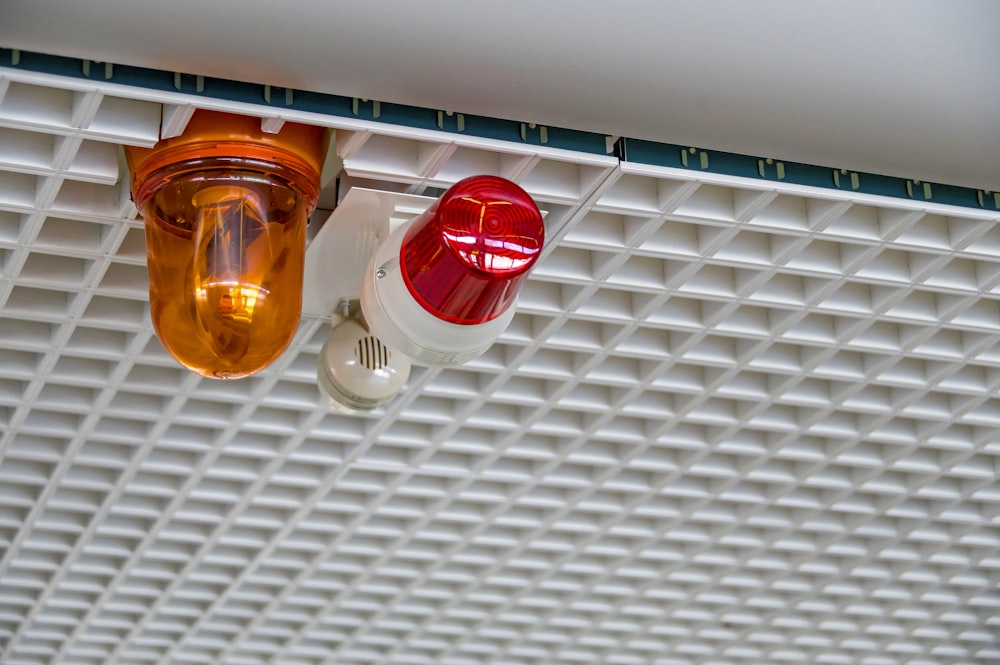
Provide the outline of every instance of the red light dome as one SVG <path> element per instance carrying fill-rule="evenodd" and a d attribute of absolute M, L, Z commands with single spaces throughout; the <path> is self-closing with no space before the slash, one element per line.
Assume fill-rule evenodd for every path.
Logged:
<path fill-rule="evenodd" d="M 473 325 L 492 320 L 507 310 L 514 300 L 530 269 L 538 258 L 544 244 L 544 225 L 538 207 L 527 193 L 513 182 L 494 176 L 474 176 L 456 183 L 429 209 L 410 225 L 402 242 L 400 256 L 403 279 L 410 293 L 423 308 L 442 320 L 461 325 Z"/>

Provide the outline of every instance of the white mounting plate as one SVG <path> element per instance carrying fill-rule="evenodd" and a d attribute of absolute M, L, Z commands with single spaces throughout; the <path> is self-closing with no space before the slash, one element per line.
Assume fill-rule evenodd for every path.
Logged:
<path fill-rule="evenodd" d="M 352 188 L 317 233 L 307 250 L 303 294 L 303 314 L 320 317 L 328 317 L 342 300 L 360 296 L 362 276 L 380 241 L 399 225 L 421 213 L 435 200 L 429 197 L 359 188 Z"/>

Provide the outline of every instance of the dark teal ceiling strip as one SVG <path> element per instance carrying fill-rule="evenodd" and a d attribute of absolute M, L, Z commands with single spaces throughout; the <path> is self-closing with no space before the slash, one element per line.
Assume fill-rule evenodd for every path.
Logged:
<path fill-rule="evenodd" d="M 1000 194 L 988 191 L 873 174 L 737 154 L 628 138 L 623 138 L 616 143 L 616 153 L 622 161 L 633 163 L 709 172 L 766 181 L 787 183 L 944 204 L 995 211 L 1000 209 Z"/>
<path fill-rule="evenodd" d="M 98 63 L 74 58 L 0 48 L 0 66 L 58 75 L 77 79 L 96 80 L 169 92 L 181 92 L 201 97 L 248 103 L 272 108 L 287 108 L 337 117 L 356 118 L 403 126 L 562 149 L 598 155 L 610 154 L 606 135 L 473 115 L 453 113 L 399 104 L 376 102 L 341 96 L 207 77 L 115 64 Z"/>

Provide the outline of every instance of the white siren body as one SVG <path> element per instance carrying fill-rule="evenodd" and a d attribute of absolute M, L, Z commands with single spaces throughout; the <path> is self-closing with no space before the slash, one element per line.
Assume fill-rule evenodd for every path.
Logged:
<path fill-rule="evenodd" d="M 427 310 L 412 297 L 404 281 L 400 259 L 401 245 L 408 226 L 403 225 L 391 233 L 388 239 L 379 246 L 362 279 L 361 308 L 371 331 L 391 347 L 410 357 L 415 363 L 431 366 L 444 366 L 462 364 L 477 357 L 486 351 L 509 325 L 515 314 L 515 308 L 511 307 L 492 320 L 474 325 L 461 325 L 442 320 Z"/>

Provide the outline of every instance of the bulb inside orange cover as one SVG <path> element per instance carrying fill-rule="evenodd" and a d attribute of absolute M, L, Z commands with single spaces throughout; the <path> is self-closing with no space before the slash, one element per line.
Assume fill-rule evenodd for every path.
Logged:
<path fill-rule="evenodd" d="M 158 143 L 151 151 L 126 149 L 133 174 L 133 197 L 145 220 L 152 321 L 162 344 L 180 363 L 203 376 L 224 379 L 248 376 L 266 367 L 286 349 L 296 331 L 300 317 L 307 217 L 315 207 L 319 185 L 319 172 L 326 146 L 326 130 L 302 125 L 285 125 L 280 135 L 261 135 L 259 120 L 219 113 L 197 112 L 184 135 Z"/>

